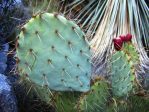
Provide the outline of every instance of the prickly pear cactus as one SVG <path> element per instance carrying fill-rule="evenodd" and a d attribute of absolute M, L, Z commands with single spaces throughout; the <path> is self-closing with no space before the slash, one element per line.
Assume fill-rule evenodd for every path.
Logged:
<path fill-rule="evenodd" d="M 81 94 L 80 92 L 58 92 L 57 94 L 56 92 L 55 99 L 55 104 L 56 112 L 77 112 L 78 111 L 76 107 L 76 104 L 79 99 L 79 98 Z"/>
<path fill-rule="evenodd" d="M 136 86 L 138 83 L 136 76 L 136 69 L 140 68 L 139 67 L 139 55 L 135 47 L 132 43 L 131 41 L 127 41 L 129 42 L 124 42 L 123 48 L 119 51 L 117 51 L 112 55 L 111 62 L 111 74 L 112 88 L 113 94 L 117 96 L 121 96 L 128 95 L 129 92 L 133 91 L 134 86 L 136 90 Z"/>
<path fill-rule="evenodd" d="M 134 85 L 135 79 L 134 68 L 131 62 L 127 57 L 127 53 L 126 55 L 125 52 L 121 51 L 119 51 L 117 52 L 112 55 L 111 62 L 111 74 L 112 90 L 114 95 L 122 97 L 121 96 L 127 95 L 130 91 L 132 91 Z"/>
<path fill-rule="evenodd" d="M 46 85 L 51 89 L 55 90 L 64 91 L 88 91 L 90 88 L 91 67 L 90 58 L 90 48 L 87 42 L 85 41 L 84 34 L 78 26 L 73 22 L 68 20 L 62 16 L 55 14 L 43 13 L 34 17 L 26 23 L 23 27 L 18 39 L 17 53 L 18 59 L 18 70 L 21 76 L 23 76 L 27 78 L 33 82 L 41 86 Z"/>
<path fill-rule="evenodd" d="M 91 90 L 87 93 L 83 94 L 79 101 L 78 106 L 78 111 L 83 112 L 104 112 L 106 108 L 106 106 L 109 96 L 110 96 L 108 83 L 104 80 L 99 80 L 97 81 L 92 85 Z"/>

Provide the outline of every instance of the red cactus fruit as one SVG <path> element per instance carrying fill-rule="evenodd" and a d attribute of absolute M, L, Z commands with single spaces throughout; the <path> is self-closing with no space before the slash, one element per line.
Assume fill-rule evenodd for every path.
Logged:
<path fill-rule="evenodd" d="M 114 44 L 114 48 L 118 51 L 121 50 L 123 43 L 122 39 L 118 37 L 119 38 L 114 38 L 113 40 Z"/>
<path fill-rule="evenodd" d="M 124 43 L 125 42 L 131 41 L 132 37 L 132 35 L 130 34 L 125 35 L 127 36 L 121 35 L 120 37 Z"/>

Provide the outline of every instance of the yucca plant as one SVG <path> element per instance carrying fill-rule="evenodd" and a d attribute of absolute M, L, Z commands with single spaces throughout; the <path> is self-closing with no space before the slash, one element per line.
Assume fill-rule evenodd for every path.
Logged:
<path fill-rule="evenodd" d="M 149 47 L 149 31 L 148 33 L 149 25 L 149 9 L 145 1 L 146 0 L 73 0 L 73 2 L 72 2 L 66 6 L 66 10 L 64 11 L 65 15 L 73 12 L 75 16 L 74 17 L 73 19 L 79 24 L 80 24 L 82 28 L 86 31 L 86 36 L 90 41 L 91 46 L 94 51 L 93 56 L 93 62 L 96 67 L 96 71 L 94 72 L 98 72 L 102 70 L 108 60 L 109 55 L 113 52 L 110 52 L 113 50 L 112 43 L 113 38 L 118 37 L 116 36 L 123 35 L 129 33 L 133 34 L 133 42 L 135 45 L 140 54 L 140 58 L 142 67 L 149 69 L 148 65 L 149 61 L 149 60 L 145 51 L 147 47 L 148 49 Z"/>
<path fill-rule="evenodd" d="M 74 0 L 71 2 L 68 0 L 69 2 L 67 6 L 66 4 L 66 7 L 63 13 L 67 15 L 71 15 L 69 14 L 73 13 L 73 17 L 70 19 L 74 19 L 77 23 L 81 25 L 81 28 L 83 28 L 87 35 L 89 40 L 93 37 L 98 27 L 100 22 L 101 22 L 103 15 L 106 9 L 105 5 L 107 4 L 107 0 Z"/>

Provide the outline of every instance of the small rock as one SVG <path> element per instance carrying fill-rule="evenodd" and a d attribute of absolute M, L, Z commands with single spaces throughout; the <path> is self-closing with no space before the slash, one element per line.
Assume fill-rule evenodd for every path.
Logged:
<path fill-rule="evenodd" d="M 7 43 L 0 46 L 0 73 L 3 74 L 4 73 L 7 66 L 6 62 L 7 64 L 7 55 L 9 47 L 9 45 Z"/>
<path fill-rule="evenodd" d="M 28 14 L 26 12 L 22 3 L 22 0 L 0 0 L 0 43 L 6 43 L 7 40 L 15 40 L 15 37 L 12 37 L 10 36 L 15 32 L 17 28 L 15 27 L 25 22 L 28 17 Z M 9 39 L 10 37 L 12 38 L 10 39 Z"/>
<path fill-rule="evenodd" d="M 19 112 L 17 110 L 17 106 L 16 99 L 11 86 L 8 81 L 6 76 L 5 76 L 1 74 L 0 75 L 0 112 Z"/>

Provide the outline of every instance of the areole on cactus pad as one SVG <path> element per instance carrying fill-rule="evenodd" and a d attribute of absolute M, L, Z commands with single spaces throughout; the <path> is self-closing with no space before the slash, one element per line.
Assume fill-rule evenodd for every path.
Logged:
<path fill-rule="evenodd" d="M 90 88 L 91 67 L 90 58 L 90 48 L 87 42 L 84 37 L 84 34 L 78 26 L 73 22 L 68 20 L 62 16 L 61 16 L 57 14 L 44 13 L 37 15 L 28 21 L 22 28 L 22 30 L 20 34 L 19 34 L 17 50 L 18 64 L 18 70 L 20 75 L 24 77 L 41 86 L 47 85 L 49 88 L 53 90 L 64 91 L 88 91 Z"/>

